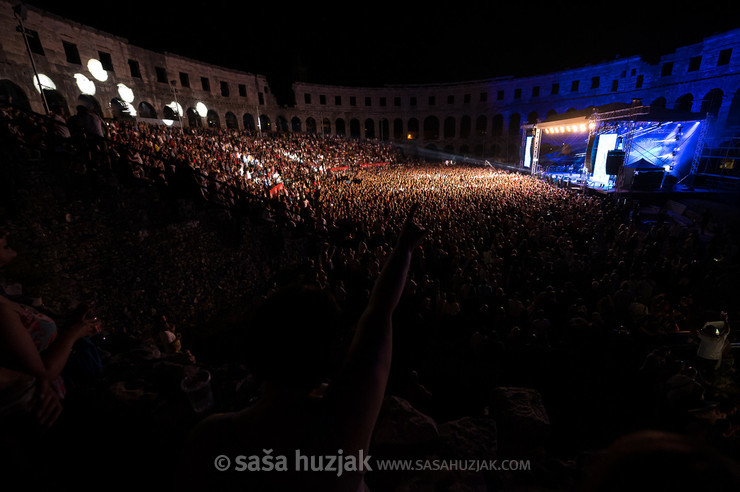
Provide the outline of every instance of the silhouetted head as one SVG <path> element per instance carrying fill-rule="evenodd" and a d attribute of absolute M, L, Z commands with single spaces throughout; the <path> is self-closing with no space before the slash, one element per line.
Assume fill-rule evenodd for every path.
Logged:
<path fill-rule="evenodd" d="M 705 443 L 697 442 L 686 436 L 668 432 L 647 430 L 634 433 L 621 437 L 605 450 L 603 455 L 593 468 L 582 490 L 590 492 L 651 491 L 665 490 L 694 492 L 701 490 L 711 490 L 716 492 L 740 490 L 740 471 L 735 463 Z"/>
<path fill-rule="evenodd" d="M 258 378 L 292 388 L 311 389 L 324 379 L 331 377 L 338 365 L 341 340 L 338 306 L 332 296 L 317 287 L 304 285 L 292 285 L 280 289 L 268 297 L 256 310 L 247 327 L 247 363 Z"/>

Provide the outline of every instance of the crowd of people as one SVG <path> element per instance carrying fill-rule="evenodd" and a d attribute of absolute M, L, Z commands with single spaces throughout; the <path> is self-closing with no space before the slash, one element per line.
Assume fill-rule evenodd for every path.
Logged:
<path fill-rule="evenodd" d="M 736 238 L 721 224 L 688 226 L 668 221 L 644 222 L 635 201 L 594 196 L 555 186 L 531 176 L 487 167 L 420 162 L 378 142 L 296 134 L 255 136 L 242 131 L 185 129 L 128 121 L 106 122 L 104 142 L 91 148 L 86 134 L 69 121 L 51 120 L 3 108 L 3 149 L 24 157 L 65 156 L 88 167 L 70 166 L 74 172 L 109 173 L 136 183 L 151 183 L 166 191 L 181 183 L 197 198 L 231 208 L 245 199 L 270 209 L 282 229 L 309 239 L 303 259 L 308 284 L 336 299 L 343 324 L 350 326 L 367 309 L 375 285 L 392 254 L 410 208 L 427 233 L 414 247 L 408 268 L 408 280 L 393 312 L 393 362 L 388 387 L 439 418 L 487 414 L 494 386 L 526 384 L 540 388 L 557 416 L 560 404 L 568 414 L 574 402 L 586 406 L 570 417 L 576 419 L 614 402 L 616 391 L 623 396 L 614 413 L 639 404 L 641 409 L 631 422 L 609 421 L 613 414 L 601 408 L 605 436 L 610 439 L 633 426 L 646 425 L 684 432 L 711 412 L 711 430 L 727 448 L 735 450 L 734 430 L 740 423 L 736 413 L 737 393 L 725 383 L 734 380 L 731 322 L 736 317 L 733 302 L 737 263 Z M 182 351 L 179 334 L 171 327 L 180 320 L 169 320 L 161 336 L 167 350 Z M 187 356 L 195 360 L 199 347 L 188 346 Z M 414 397 L 423 383 L 424 398 Z"/>

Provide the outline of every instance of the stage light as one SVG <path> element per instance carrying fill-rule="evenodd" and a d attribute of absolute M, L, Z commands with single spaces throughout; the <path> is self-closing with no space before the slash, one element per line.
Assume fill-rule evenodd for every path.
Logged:
<path fill-rule="evenodd" d="M 89 79 L 84 75 L 77 72 L 74 76 L 77 85 L 82 94 L 94 96 L 96 92 L 96 88 L 94 82 Z"/>
<path fill-rule="evenodd" d="M 103 82 L 107 81 L 108 77 L 107 71 L 103 68 L 102 63 L 98 60 L 93 58 L 88 61 L 87 66 L 89 72 L 99 81 Z"/>
<path fill-rule="evenodd" d="M 585 124 L 581 124 L 579 128 L 580 130 L 580 131 L 584 132 L 588 129 L 587 128 Z"/>
<path fill-rule="evenodd" d="M 133 91 L 123 83 L 118 83 L 118 92 L 122 100 L 128 103 L 132 103 L 135 99 Z"/>
<path fill-rule="evenodd" d="M 136 110 L 131 103 L 127 102 L 124 101 L 124 105 L 126 108 L 129 115 L 133 117 L 137 116 L 137 114 Z"/>
<path fill-rule="evenodd" d="M 54 83 L 49 77 L 44 74 L 39 74 L 33 77 L 34 86 L 39 94 L 41 91 L 40 87 L 46 90 L 56 90 L 56 87 Z"/>
<path fill-rule="evenodd" d="M 560 133 L 564 133 L 565 131 L 565 129 L 562 125 L 559 129 Z"/>
<path fill-rule="evenodd" d="M 204 103 L 200 102 L 199 101 L 196 105 L 196 110 L 198 114 L 202 117 L 206 117 L 208 112 L 207 108 Z"/>
<path fill-rule="evenodd" d="M 183 110 L 180 104 L 174 101 L 171 102 L 171 103 L 167 105 L 169 107 L 174 111 L 177 116 L 182 117 L 183 115 Z"/>

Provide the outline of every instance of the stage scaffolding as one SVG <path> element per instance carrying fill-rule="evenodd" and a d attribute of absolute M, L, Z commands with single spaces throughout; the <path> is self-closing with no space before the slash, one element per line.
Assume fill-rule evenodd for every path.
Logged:
<path fill-rule="evenodd" d="M 678 112 L 634 104 L 624 107 L 594 108 L 588 113 L 573 113 L 571 117 L 522 125 L 523 153 L 520 168 L 535 175 L 560 175 L 589 187 L 610 191 L 626 191 L 637 185 L 654 189 L 667 189 L 697 173 L 710 122 L 707 116 L 696 113 Z"/>

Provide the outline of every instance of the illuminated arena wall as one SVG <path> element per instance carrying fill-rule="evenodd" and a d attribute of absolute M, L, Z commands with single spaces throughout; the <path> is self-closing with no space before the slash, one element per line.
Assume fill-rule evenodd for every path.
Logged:
<path fill-rule="evenodd" d="M 409 151 L 440 152 L 522 166 L 527 162 L 522 127 L 612 104 L 630 105 L 635 100 L 646 106 L 711 115 L 713 119 L 706 139 L 740 136 L 740 29 L 712 36 L 649 61 L 637 56 L 619 58 L 605 63 L 528 77 L 511 76 L 444 84 L 351 87 L 295 82 L 292 86 L 293 100 L 288 105 L 279 102 L 264 75 L 236 71 L 169 53 L 161 53 L 130 44 L 127 40 L 30 7 L 23 21 L 48 103 L 63 105 L 73 110 L 79 101 L 98 107 L 106 118 L 176 119 L 180 114 L 184 126 L 207 126 L 269 132 L 302 132 L 376 139 L 406 146 Z M 0 0 L 0 95 L 39 112 L 46 111 L 13 8 L 16 2 Z M 575 142 L 569 142 L 570 152 L 562 158 L 581 151 Z"/>

